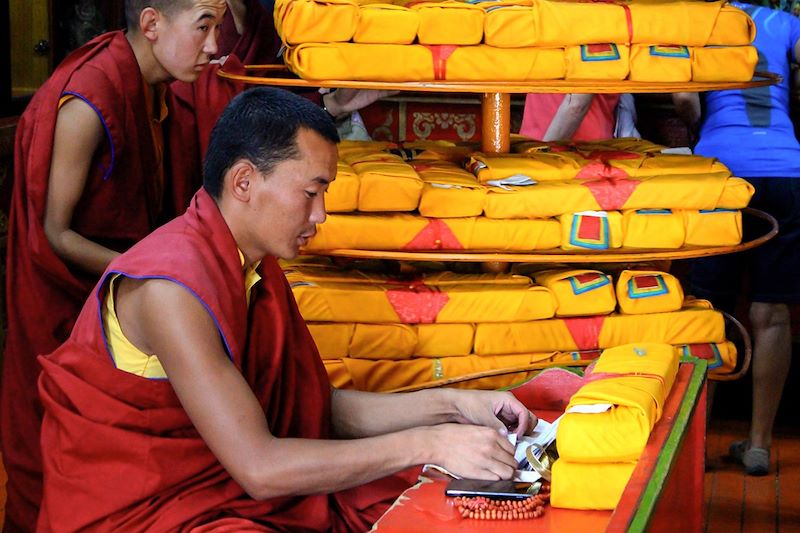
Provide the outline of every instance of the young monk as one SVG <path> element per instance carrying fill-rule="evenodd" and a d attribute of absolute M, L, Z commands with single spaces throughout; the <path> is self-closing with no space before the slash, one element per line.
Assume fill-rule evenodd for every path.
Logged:
<path fill-rule="evenodd" d="M 169 138 L 183 123 L 175 121 L 173 103 L 167 84 L 173 80 L 194 81 L 217 51 L 216 32 L 227 6 L 225 0 L 128 0 L 125 5 L 128 31 L 104 33 L 65 59 L 34 97 L 20 121 L 16 140 L 14 188 L 9 228 L 7 286 L 8 335 L 4 359 L 1 406 L 3 459 L 9 477 L 6 521 L 10 527 L 30 531 L 35 525 L 41 490 L 39 439 L 41 408 L 35 388 L 39 370 L 36 356 L 53 351 L 66 339 L 87 295 L 110 261 L 163 222 L 184 211 L 197 184 L 200 157 L 189 157 L 185 138 L 178 143 L 179 150 L 170 150 Z"/>
<path fill-rule="evenodd" d="M 523 435 L 537 420 L 510 393 L 444 390 L 391 395 L 331 390 L 326 373 L 276 258 L 293 258 L 325 219 L 323 194 L 335 176 L 338 136 L 326 113 L 307 100 L 279 89 L 257 88 L 238 95 L 222 115 L 212 134 L 204 166 L 204 185 L 185 214 L 162 227 L 112 262 L 84 307 L 68 341 L 50 356 L 40 358 L 43 369 L 40 386 L 45 412 L 42 434 L 46 489 L 38 526 L 43 531 L 109 530 L 154 531 L 225 528 L 229 531 L 365 531 L 407 484 L 387 476 L 413 465 L 434 462 L 466 477 L 492 479 L 511 478 L 515 464 L 507 427 Z"/>

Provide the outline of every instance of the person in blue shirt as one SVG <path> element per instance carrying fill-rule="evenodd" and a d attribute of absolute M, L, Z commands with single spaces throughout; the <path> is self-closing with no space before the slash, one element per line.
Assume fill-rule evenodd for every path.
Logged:
<path fill-rule="evenodd" d="M 784 79 L 776 85 L 748 89 L 709 92 L 705 96 L 702 120 L 698 94 L 682 93 L 674 95 L 678 111 L 690 125 L 701 124 L 695 154 L 719 158 L 735 175 L 745 178 L 755 186 L 755 194 L 750 205 L 773 215 L 779 222 L 779 235 L 769 242 L 748 252 L 699 260 L 693 263 L 691 281 L 693 294 L 710 300 L 718 307 L 732 310 L 742 286 L 741 274 L 749 273 L 749 316 L 753 331 L 754 347 L 752 364 L 753 380 L 753 403 L 749 439 L 732 443 L 730 455 L 743 463 L 746 473 L 753 475 L 766 475 L 769 470 L 769 452 L 773 425 L 791 360 L 791 336 L 789 304 L 800 303 L 800 148 L 790 116 L 790 92 L 791 64 L 800 58 L 800 19 L 787 13 L 753 5 L 733 2 L 735 6 L 748 12 L 756 24 L 757 34 L 754 44 L 758 51 L 758 70 L 779 74 Z"/>

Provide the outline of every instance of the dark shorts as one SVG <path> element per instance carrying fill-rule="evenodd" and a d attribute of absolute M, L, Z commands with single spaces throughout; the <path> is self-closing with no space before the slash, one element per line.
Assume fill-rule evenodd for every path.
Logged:
<path fill-rule="evenodd" d="M 777 219 L 779 226 L 779 234 L 766 243 L 749 251 L 694 260 L 691 266 L 691 294 L 712 301 L 716 307 L 729 310 L 734 308 L 738 296 L 745 295 L 751 302 L 800 304 L 800 178 L 746 178 L 755 188 L 755 193 L 750 203 L 751 207 L 767 212 Z M 765 226 L 756 219 L 745 215 L 743 232 L 746 242 L 764 234 Z"/>

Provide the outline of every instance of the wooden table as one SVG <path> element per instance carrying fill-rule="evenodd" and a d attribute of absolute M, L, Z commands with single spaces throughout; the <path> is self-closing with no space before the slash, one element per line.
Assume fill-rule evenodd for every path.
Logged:
<path fill-rule="evenodd" d="M 603 531 L 663 531 L 688 533 L 701 530 L 703 525 L 703 485 L 705 454 L 706 363 L 700 360 L 682 363 L 660 420 L 655 426 L 645 449 L 616 509 L 612 511 L 582 511 L 547 507 L 544 517 L 537 519 L 505 522 L 480 521 L 462 518 L 444 493 L 447 480 L 426 480 L 405 491 L 385 515 L 375 524 L 373 531 L 380 533 L 419 532 L 545 532 L 549 531 L 589 533 Z M 521 401 L 526 404 L 525 389 L 516 392 Z M 538 413 L 546 419 L 553 419 L 559 413 Z"/>

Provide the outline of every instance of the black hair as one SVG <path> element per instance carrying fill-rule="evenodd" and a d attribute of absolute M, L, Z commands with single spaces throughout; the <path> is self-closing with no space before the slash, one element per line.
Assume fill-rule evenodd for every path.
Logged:
<path fill-rule="evenodd" d="M 142 11 L 147 7 L 151 7 L 163 13 L 168 17 L 191 7 L 192 3 L 190 0 L 125 0 L 124 7 L 126 23 L 128 31 L 139 32 L 139 17 Z"/>
<path fill-rule="evenodd" d="M 269 174 L 278 163 L 297 157 L 298 151 L 296 140 L 299 130 L 305 128 L 315 132 L 332 143 L 339 143 L 339 137 L 333 122 L 327 113 L 307 99 L 285 90 L 269 87 L 259 87 L 249 89 L 238 95 L 230 102 L 217 121 L 212 131 L 204 163 L 203 186 L 211 196 L 219 199 L 225 174 L 238 160 L 245 159 L 250 160 L 261 173 Z"/>

